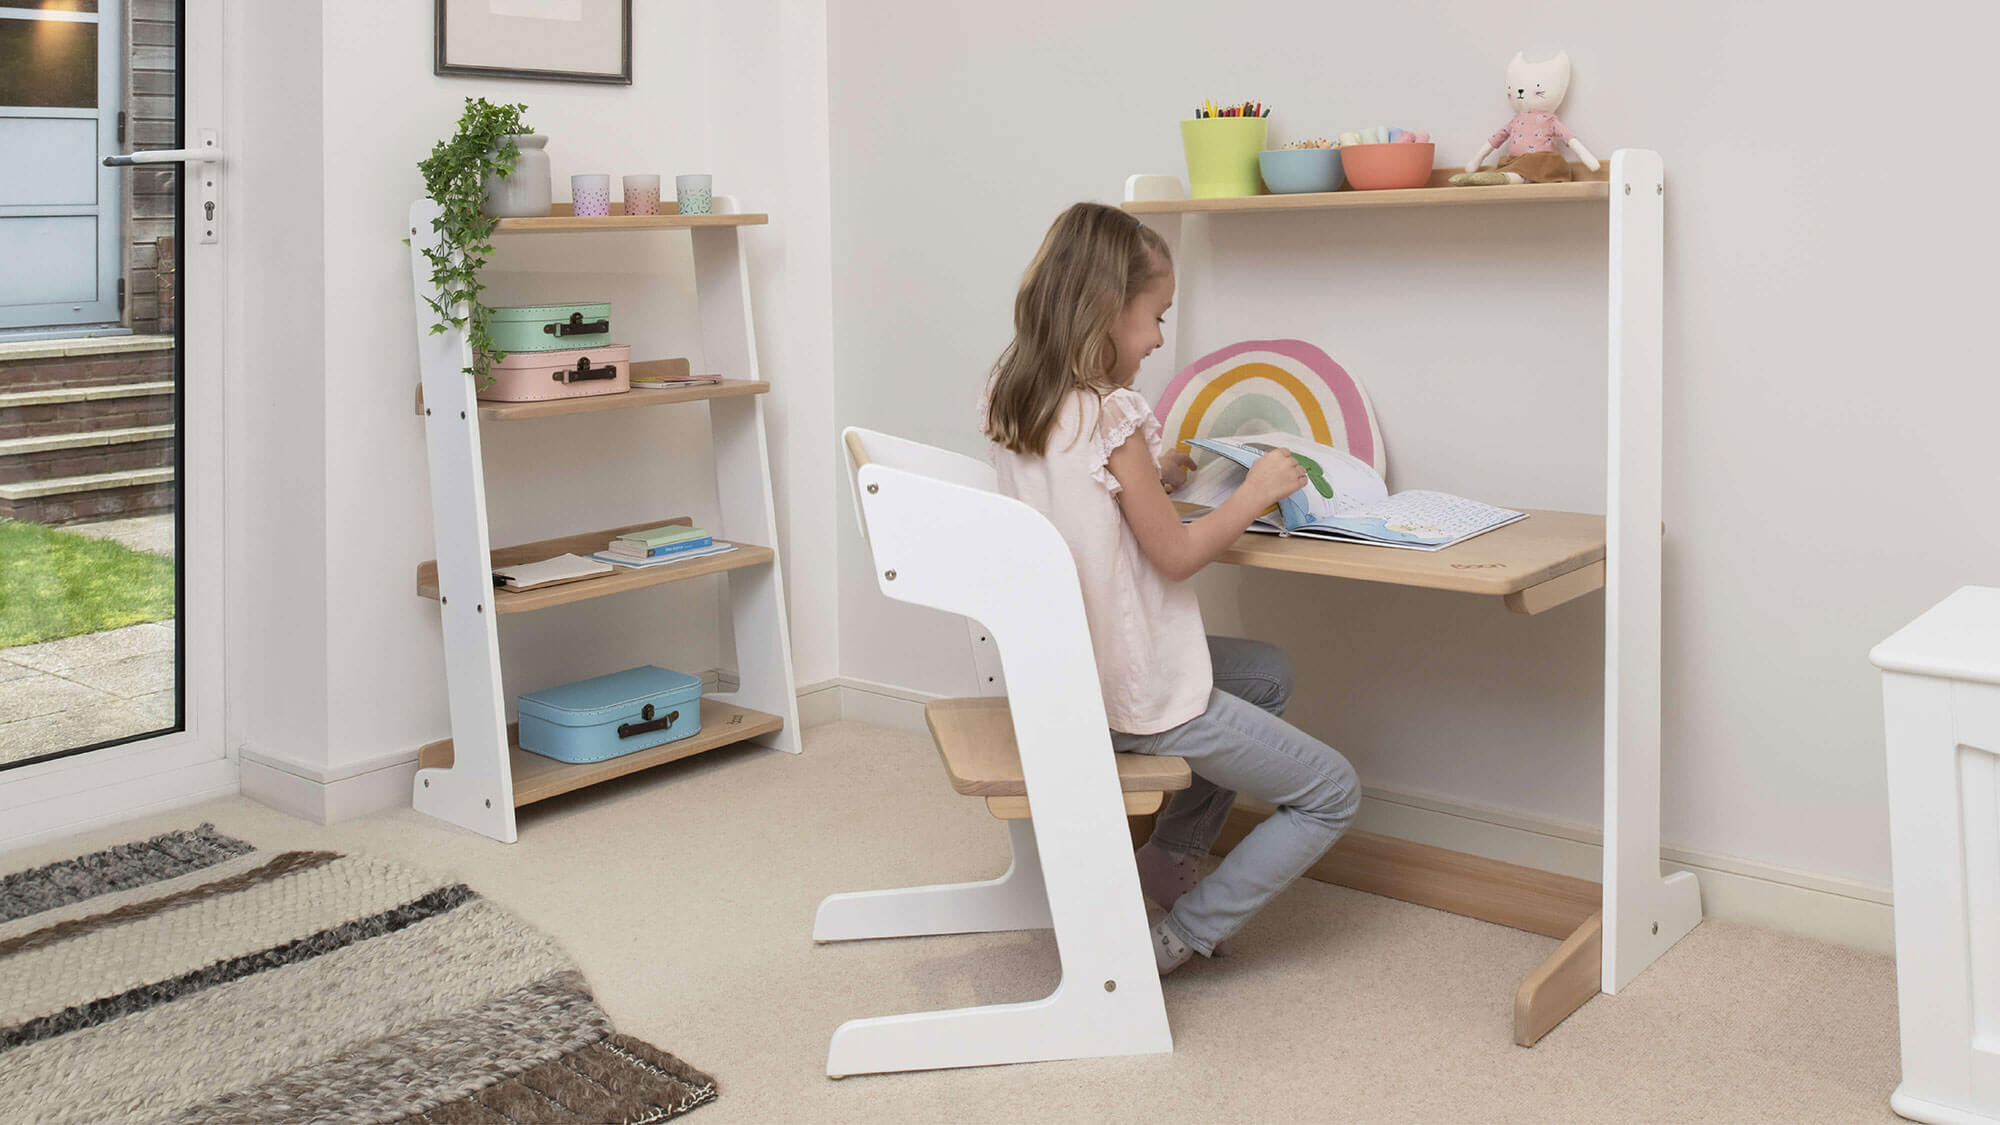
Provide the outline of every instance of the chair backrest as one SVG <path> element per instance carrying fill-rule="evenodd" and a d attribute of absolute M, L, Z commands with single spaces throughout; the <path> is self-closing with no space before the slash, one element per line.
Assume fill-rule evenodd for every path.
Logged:
<path fill-rule="evenodd" d="M 859 474 L 864 465 L 879 464 L 935 479 L 991 493 L 998 489 L 992 465 L 961 454 L 876 431 L 850 427 L 843 431 L 843 441 L 851 467 L 849 478 L 851 496 L 864 539 L 869 539 L 868 521 L 864 512 Z M 997 696 L 1006 694 L 1005 675 L 991 631 L 977 620 L 968 619 L 966 625 L 980 695 Z"/>
<path fill-rule="evenodd" d="M 1110 769 L 1108 728 L 1074 562 L 1066 542 L 1040 511 L 997 492 L 993 468 L 972 458 L 872 431 L 849 428 L 842 436 L 855 469 L 855 496 L 873 559 L 878 587 L 886 597 L 963 615 L 971 620 L 976 666 L 985 658 L 995 663 L 993 688 L 1005 685 L 1026 770 L 1032 742 L 1066 744 L 1074 749 L 1079 738 L 1103 745 L 1105 768 Z M 982 694 L 1002 694 L 982 683 Z"/>

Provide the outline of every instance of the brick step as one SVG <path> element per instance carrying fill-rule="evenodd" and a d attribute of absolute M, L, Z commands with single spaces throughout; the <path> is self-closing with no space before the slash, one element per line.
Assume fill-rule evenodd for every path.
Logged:
<path fill-rule="evenodd" d="M 37 436 L 0 440 L 0 485 L 85 477 L 131 470 L 156 469 L 173 465 L 175 457 L 174 426 L 160 425 Z"/>
<path fill-rule="evenodd" d="M 0 441 L 37 436 L 170 423 L 174 420 L 174 383 L 169 380 L 76 387 L 47 388 L 27 391 L 0 392 Z"/>
<path fill-rule="evenodd" d="M 136 514 L 173 508 L 176 496 L 175 472 L 169 467 L 106 472 L 65 478 L 0 484 L 0 517 L 50 524 Z"/>

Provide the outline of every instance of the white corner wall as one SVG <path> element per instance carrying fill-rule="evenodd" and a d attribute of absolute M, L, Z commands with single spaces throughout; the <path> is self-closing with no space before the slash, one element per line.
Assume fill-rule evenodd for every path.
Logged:
<path fill-rule="evenodd" d="M 1577 75 L 1562 118 L 1602 157 L 1625 145 L 1661 151 L 1668 179 L 1665 839 L 1670 848 L 1880 888 L 1889 882 L 1879 693 L 1867 648 L 1961 583 L 2000 582 L 2000 512 L 1992 424 L 2000 408 L 1984 327 L 1992 283 L 1975 257 L 1994 246 L 1994 211 L 1980 202 L 1996 158 L 1977 143 L 1989 98 L 1973 86 L 1991 13 L 1898 24 L 1922 49 L 1885 45 L 1881 26 L 1788 7 L 1698 0 L 1671 11 L 1560 0 L 1534 9 L 1467 3 L 1370 7 L 1251 3 L 1228 9 L 1174 0 L 1128 9 L 1032 0 L 1001 6 L 847 0 L 829 15 L 838 419 L 978 454 L 977 385 L 1009 335 L 1013 288 L 1049 221 L 1078 198 L 1113 202 L 1130 172 L 1184 172 L 1175 123 L 1202 97 L 1264 99 L 1279 141 L 1384 123 L 1429 129 L 1442 162 L 1463 161 L 1508 115 L 1498 90 L 1514 50 L 1567 47 Z M 1577 207 L 1190 219 L 1185 256 L 1199 283 L 1182 294 L 1186 357 L 1250 336 L 1294 335 L 1318 342 L 1367 384 L 1382 417 L 1395 488 L 1438 487 L 1508 504 L 1603 510 L 1604 216 Z M 1300 689 L 1291 718 L 1349 754 L 1369 786 L 1503 810 L 1530 821 L 1593 825 L 1601 821 L 1601 598 L 1528 619 L 1470 597 L 1220 568 L 1200 578 L 1209 628 L 1278 640 L 1296 659 Z M 842 678 L 921 693 L 964 694 L 972 683 L 963 634 L 953 621 L 881 599 L 851 520 L 840 520 Z"/>

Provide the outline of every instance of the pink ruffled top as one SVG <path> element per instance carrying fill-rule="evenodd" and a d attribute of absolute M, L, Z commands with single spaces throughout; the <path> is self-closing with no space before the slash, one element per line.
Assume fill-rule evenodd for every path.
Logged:
<path fill-rule="evenodd" d="M 1156 463 L 1161 450 L 1161 428 L 1146 400 L 1134 390 L 1120 389 L 1101 398 L 1089 391 L 1072 391 L 1051 434 L 1045 456 L 1028 456 L 991 446 L 1001 492 L 1031 505 L 1048 518 L 1067 542 L 1076 564 L 1108 720 L 1112 730 L 1145 735 L 1169 729 L 1200 716 L 1208 706 L 1212 673 L 1199 607 L 1191 584 L 1168 581 L 1145 556 L 1114 497 L 1122 488 L 1106 466 L 1111 453 L 1138 432 Z"/>

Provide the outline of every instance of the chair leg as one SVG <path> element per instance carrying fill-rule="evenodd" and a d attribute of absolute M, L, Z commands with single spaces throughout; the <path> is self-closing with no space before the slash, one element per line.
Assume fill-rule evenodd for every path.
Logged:
<path fill-rule="evenodd" d="M 1143 973 L 1132 979 L 1118 980 L 1066 968 L 1063 980 L 1049 997 L 1035 1001 L 853 1020 L 844 1023 L 835 1031 L 828 1054 L 827 1075 L 838 1078 L 850 1075 L 1171 1052 L 1172 1044 L 1157 976 L 1153 973 L 1150 952 L 1140 945 L 1148 960 Z M 1107 991 L 1106 979 L 1118 985 Z"/>
<path fill-rule="evenodd" d="M 1136 877 L 1119 822 L 1108 818 L 1091 834 L 1079 826 L 1046 825 L 1048 851 L 1059 878 L 1045 888 L 1032 821 L 1010 821 L 1017 856 L 1012 873 L 1033 871 L 1040 898 L 1038 924 L 1054 927 L 1064 977 L 1050 996 L 1037 1001 L 853 1020 L 838 1027 L 829 1049 L 827 1074 L 835 1076 L 1172 1051 L 1172 1040 Z M 914 928 L 944 919 L 899 915 L 894 932 L 967 932 L 1018 926 L 1018 913 L 1007 925 L 971 926 L 969 910 L 933 928 Z M 945 901 L 962 888 L 924 888 L 912 893 L 943 892 Z M 821 906 L 822 927 L 834 899 Z M 938 899 L 919 897 L 913 902 L 934 903 Z M 874 932 L 887 928 L 878 916 Z M 988 906 L 995 918 L 1006 911 Z"/>
<path fill-rule="evenodd" d="M 818 943 L 876 938 L 1039 929 L 1051 927 L 1051 917 L 1031 820 L 1007 821 L 1014 858 L 1006 874 L 987 881 L 831 895 L 820 903 L 812 937 Z"/>

